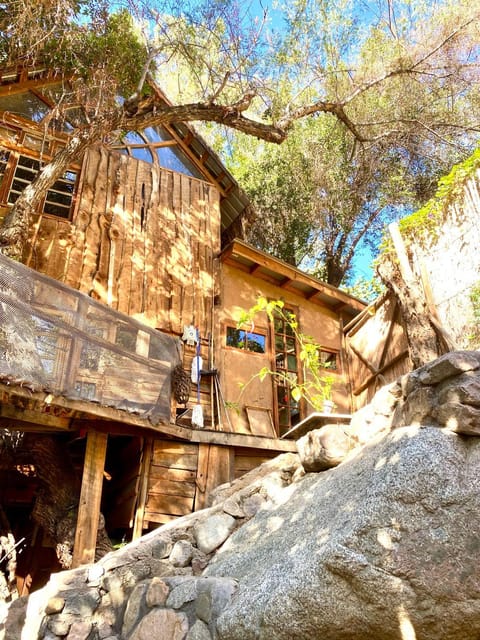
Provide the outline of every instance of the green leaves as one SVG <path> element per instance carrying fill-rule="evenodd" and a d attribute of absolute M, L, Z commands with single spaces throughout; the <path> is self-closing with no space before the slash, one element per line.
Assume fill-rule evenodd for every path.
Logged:
<path fill-rule="evenodd" d="M 279 369 L 274 370 L 266 366 L 260 369 L 257 374 L 245 384 L 241 385 L 242 393 L 254 378 L 263 382 L 269 377 L 280 386 L 285 386 L 289 388 L 293 400 L 298 403 L 302 398 L 317 411 L 321 411 L 324 400 L 331 400 L 332 388 L 336 381 L 335 376 L 327 374 L 328 366 L 322 363 L 320 357 L 321 346 L 311 337 L 299 331 L 295 315 L 284 309 L 284 302 L 280 300 L 269 300 L 264 297 L 259 297 L 256 303 L 248 311 L 243 311 L 237 326 L 253 325 L 257 314 L 265 314 L 271 322 L 281 318 L 287 324 L 289 335 L 294 336 L 302 369 L 301 375 L 296 375 Z"/>

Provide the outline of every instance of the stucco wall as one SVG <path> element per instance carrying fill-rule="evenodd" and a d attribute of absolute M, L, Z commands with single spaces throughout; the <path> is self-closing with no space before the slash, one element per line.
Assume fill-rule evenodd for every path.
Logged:
<path fill-rule="evenodd" d="M 216 351 L 222 386 L 227 401 L 239 404 L 239 411 L 230 411 L 231 418 L 235 431 L 250 432 L 244 406 L 271 408 L 273 404 L 273 387 L 271 379 L 267 377 L 262 381 L 252 378 L 263 366 L 272 367 L 272 356 L 268 332 L 268 320 L 266 314 L 258 315 L 254 330 L 267 333 L 267 352 L 263 354 L 243 351 L 225 346 L 225 332 L 227 324 L 235 327 L 242 312 L 252 307 L 261 295 L 274 300 L 281 299 L 296 312 L 301 332 L 311 336 L 323 347 L 341 352 L 342 342 L 339 316 L 330 309 L 308 301 L 279 287 L 254 277 L 229 265 L 223 264 L 221 272 L 221 303 L 216 309 Z M 336 410 L 341 412 L 348 411 L 350 406 L 346 383 L 346 372 L 343 366 L 342 354 L 340 354 L 340 369 L 333 374 L 337 379 L 333 392 Z M 240 384 L 250 382 L 242 394 Z M 305 407 L 304 411 L 307 415 L 313 409 Z"/>

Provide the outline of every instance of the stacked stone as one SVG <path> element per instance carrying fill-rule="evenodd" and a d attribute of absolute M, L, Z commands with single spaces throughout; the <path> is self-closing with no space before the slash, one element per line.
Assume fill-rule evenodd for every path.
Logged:
<path fill-rule="evenodd" d="M 158 637 L 167 640 L 211 640 L 214 636 L 214 622 L 236 591 L 236 582 L 229 578 L 205 577 L 201 575 L 215 553 L 234 531 L 255 515 L 259 509 L 275 504 L 281 491 L 291 483 L 299 467 L 298 456 L 288 453 L 264 464 L 253 482 L 242 479 L 218 488 L 215 506 L 168 524 L 119 550 L 104 557 L 97 564 L 55 574 L 46 587 L 27 598 L 20 598 L 11 605 L 3 630 L 0 624 L 0 640 L 151 640 Z"/>

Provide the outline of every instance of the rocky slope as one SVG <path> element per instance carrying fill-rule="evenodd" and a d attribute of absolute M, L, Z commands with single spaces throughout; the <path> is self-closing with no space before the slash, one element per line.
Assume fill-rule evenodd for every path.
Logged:
<path fill-rule="evenodd" d="M 478 640 L 480 622 L 480 440 L 474 436 L 480 434 L 480 352 L 450 353 L 381 390 L 370 405 L 355 415 L 346 431 L 336 435 L 339 427 L 323 429 L 299 442 L 299 455 L 285 454 L 218 491 L 213 507 L 170 523 L 94 565 L 52 576 L 51 583 L 25 601 L 21 599 L 10 606 L 0 632 L 8 640 L 58 639 L 77 640 L 258 640 L 365 640 Z M 305 472 L 302 459 L 307 469 L 320 468 L 321 472 Z"/>

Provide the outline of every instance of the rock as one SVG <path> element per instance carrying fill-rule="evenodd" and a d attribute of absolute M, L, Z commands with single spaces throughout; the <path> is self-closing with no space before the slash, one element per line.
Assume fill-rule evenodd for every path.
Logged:
<path fill-rule="evenodd" d="M 132 629 L 134 628 L 146 611 L 146 594 L 150 585 L 150 581 L 143 581 L 135 586 L 128 599 L 123 621 L 122 632 L 122 637 L 128 637 Z"/>
<path fill-rule="evenodd" d="M 170 554 L 172 549 L 173 544 L 172 544 L 171 540 L 166 539 L 159 536 L 154 542 L 152 549 L 152 555 L 154 558 L 161 559 L 167 558 Z"/>
<path fill-rule="evenodd" d="M 450 352 L 416 370 L 416 375 L 418 379 L 422 384 L 429 385 L 437 384 L 450 377 L 467 371 L 471 371 L 480 368 L 480 352 L 468 351 L 458 351 L 454 352 Z"/>
<path fill-rule="evenodd" d="M 91 622 L 83 621 L 75 621 L 71 626 L 67 636 L 67 640 L 88 640 L 92 627 Z"/>
<path fill-rule="evenodd" d="M 175 609 L 180 609 L 183 605 L 196 599 L 197 595 L 197 578 L 192 577 L 191 579 L 186 579 L 171 588 L 171 590 L 166 602 L 166 606 Z"/>
<path fill-rule="evenodd" d="M 98 564 L 96 564 L 89 567 L 87 577 L 87 581 L 91 587 L 92 584 L 98 584 L 101 579 L 105 573 L 104 567 Z"/>
<path fill-rule="evenodd" d="M 185 640 L 212 640 L 212 637 L 206 624 L 200 620 L 197 620 L 191 628 L 188 633 Z"/>
<path fill-rule="evenodd" d="M 480 551 L 480 439 L 460 437 L 451 432 L 433 427 L 403 427 L 366 446 L 340 466 L 320 474 L 310 474 L 297 484 L 289 502 L 259 513 L 233 534 L 217 553 L 206 571 L 207 576 L 228 576 L 238 581 L 238 590 L 215 623 L 219 640 L 349 640 L 368 638 L 372 640 L 462 640 L 473 638 L 472 630 L 480 628 L 480 574 L 478 570 Z"/>
<path fill-rule="evenodd" d="M 448 429 L 454 432 L 467 435 L 480 436 L 480 408 L 476 408 L 471 406 L 453 402 L 444 404 L 434 409 L 433 414 L 437 421 Z"/>
<path fill-rule="evenodd" d="M 155 638 L 163 638 L 166 640 L 184 640 L 188 630 L 188 623 L 186 615 L 182 613 L 178 613 L 170 609 L 163 609 L 157 608 L 150 611 L 140 622 L 128 638 L 128 640 L 151 640 Z"/>
<path fill-rule="evenodd" d="M 166 583 L 158 577 L 154 577 L 151 581 L 148 587 L 146 594 L 146 603 L 147 607 L 151 608 L 155 606 L 161 606 L 165 605 L 169 593 L 169 589 Z"/>
<path fill-rule="evenodd" d="M 51 597 L 48 601 L 44 612 L 48 615 L 59 613 L 64 609 L 65 603 L 65 598 L 57 596 L 55 597 Z"/>
<path fill-rule="evenodd" d="M 255 493 L 255 494 L 245 499 L 242 506 L 243 506 L 244 517 L 249 518 L 255 515 L 260 508 L 265 505 L 266 501 L 266 497 L 259 493 Z"/>
<path fill-rule="evenodd" d="M 296 445 L 300 460 L 306 472 L 318 472 L 336 466 L 345 459 L 352 446 L 350 437 L 344 432 L 341 426 L 334 424 L 329 424 L 317 429 L 311 431 L 297 441 Z"/>
<path fill-rule="evenodd" d="M 204 521 L 197 523 L 194 528 L 194 534 L 198 548 L 204 553 L 210 553 L 221 545 L 228 537 L 235 527 L 237 521 L 233 517 L 225 513 L 212 515 Z"/>
<path fill-rule="evenodd" d="M 173 566 L 178 567 L 185 567 L 189 565 L 192 559 L 193 553 L 193 549 L 192 545 L 189 541 L 185 540 L 180 540 L 175 543 L 169 556 L 169 560 Z"/>

